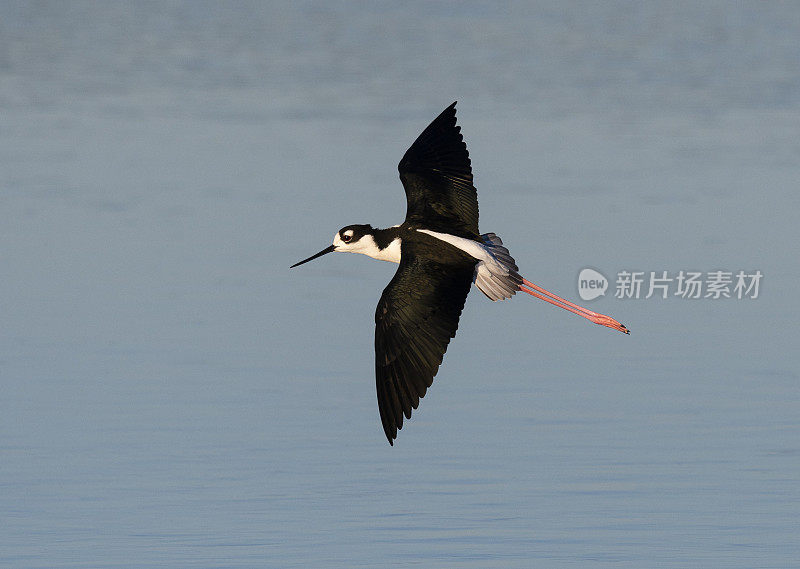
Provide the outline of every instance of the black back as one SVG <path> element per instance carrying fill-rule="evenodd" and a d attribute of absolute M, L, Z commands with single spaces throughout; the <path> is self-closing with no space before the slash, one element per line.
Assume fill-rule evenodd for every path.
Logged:
<path fill-rule="evenodd" d="M 382 425 L 391 445 L 402 425 L 404 415 L 408 419 L 432 383 L 451 338 L 455 336 L 460 315 L 471 286 L 475 260 L 443 264 L 423 254 L 416 254 L 417 244 L 405 240 L 402 245 L 402 258 L 396 274 L 384 291 L 377 307 L 375 340 L 377 396 Z"/>
<path fill-rule="evenodd" d="M 434 230 L 471 238 L 478 238 L 478 204 L 468 151 L 456 122 L 455 101 L 437 117 L 420 135 L 404 155 L 398 166 L 401 180 L 405 189 L 407 200 L 406 222 Z"/>

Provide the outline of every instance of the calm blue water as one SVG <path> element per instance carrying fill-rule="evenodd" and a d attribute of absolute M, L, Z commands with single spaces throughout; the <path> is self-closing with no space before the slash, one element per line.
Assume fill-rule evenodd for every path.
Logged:
<path fill-rule="evenodd" d="M 0 530 L 0 566 L 17 568 L 250 567 L 515 567 L 790 567 L 800 558 L 800 365 L 797 353 L 800 144 L 800 9 L 791 4 L 667 3 L 410 4 L 374 3 L 4 3 L 0 7 Z M 323 248 L 342 225 L 369 222 L 381 227 L 400 222 L 406 208 L 395 164 L 419 131 L 455 98 L 476 174 L 483 230 L 501 233 L 528 279 L 576 299 L 578 270 L 591 265 L 613 279 L 618 271 L 762 271 L 759 299 L 615 299 L 612 290 L 590 306 L 617 317 L 634 331 L 628 338 L 528 298 L 493 304 L 473 291 L 437 381 L 392 448 L 384 440 L 375 400 L 372 355 L 374 306 L 395 267 L 359 256 L 334 255 L 290 272 L 287 266 Z"/>

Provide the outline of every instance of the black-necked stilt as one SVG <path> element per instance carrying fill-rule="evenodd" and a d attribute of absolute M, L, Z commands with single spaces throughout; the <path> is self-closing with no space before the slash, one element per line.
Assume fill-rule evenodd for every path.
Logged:
<path fill-rule="evenodd" d="M 408 420 L 436 375 L 450 339 L 455 336 L 460 315 L 472 282 L 492 301 L 510 298 L 519 290 L 600 324 L 628 334 L 628 329 L 613 318 L 590 311 L 557 296 L 523 278 L 508 250 L 494 233 L 480 234 L 478 228 L 478 205 L 469 156 L 456 119 L 455 101 L 429 125 L 406 152 L 398 167 L 407 198 L 406 219 L 401 225 L 379 230 L 368 225 L 349 225 L 338 231 L 332 245 L 291 267 L 297 266 L 334 251 L 361 253 L 376 259 L 400 263 L 397 272 L 383 293 L 377 307 L 375 340 L 377 395 L 380 414 L 386 436 L 391 445 L 403 423 L 403 414 Z"/>

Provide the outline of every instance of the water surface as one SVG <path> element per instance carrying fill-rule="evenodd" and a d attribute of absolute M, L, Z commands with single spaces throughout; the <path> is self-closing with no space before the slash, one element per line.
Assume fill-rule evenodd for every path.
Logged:
<path fill-rule="evenodd" d="M 800 393 L 795 339 L 800 308 L 795 291 L 800 131 L 800 11 L 789 4 L 657 3 L 424 4 L 296 3 L 283 5 L 180 3 L 4 3 L 0 10 L 0 404 L 0 565 L 11 567 L 394 567 L 788 567 L 799 557 Z M 493 304 L 473 291 L 437 381 L 392 448 L 383 437 L 375 400 L 372 355 L 374 306 L 395 267 L 359 256 L 333 255 L 289 272 L 288 266 L 326 246 L 337 229 L 350 223 L 397 224 L 406 210 L 395 163 L 422 128 L 456 98 L 479 189 L 482 229 L 502 235 L 528 279 L 575 299 L 577 271 L 588 265 L 604 271 L 759 270 L 764 274 L 759 299 L 597 299 L 591 306 L 621 319 L 634 333 L 625 337 L 528 298 Z"/>

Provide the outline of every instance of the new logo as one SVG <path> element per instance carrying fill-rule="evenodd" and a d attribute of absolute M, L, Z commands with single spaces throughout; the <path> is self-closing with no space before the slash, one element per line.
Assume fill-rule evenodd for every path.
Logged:
<path fill-rule="evenodd" d="M 608 286 L 608 280 L 604 275 L 592 268 L 583 268 L 578 275 L 578 290 L 580 298 L 585 301 L 592 300 L 600 296 L 604 296 Z"/>

